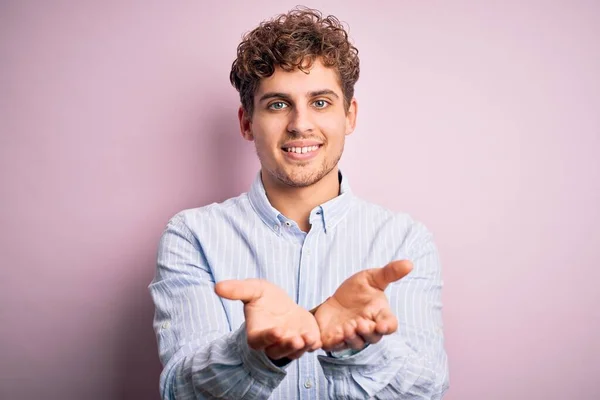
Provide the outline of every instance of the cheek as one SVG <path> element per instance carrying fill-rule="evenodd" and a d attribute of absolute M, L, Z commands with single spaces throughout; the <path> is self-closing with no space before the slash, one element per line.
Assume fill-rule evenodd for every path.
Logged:
<path fill-rule="evenodd" d="M 255 125 L 256 136 L 263 138 L 263 142 L 269 142 L 278 141 L 282 133 L 285 133 L 285 129 L 286 125 L 283 119 L 270 118 L 268 119 L 262 120 Z"/>
<path fill-rule="evenodd" d="M 266 122 L 262 120 L 259 124 L 255 124 L 253 129 L 254 137 L 254 141 L 258 151 L 265 155 L 272 152 L 274 148 L 278 147 L 279 141 L 281 136 L 275 125 L 272 121 Z"/>
<path fill-rule="evenodd" d="M 321 126 L 322 131 L 326 133 L 328 141 L 333 142 L 338 142 L 343 141 L 345 137 L 346 127 L 346 119 L 344 118 L 337 117 L 322 121 Z"/>

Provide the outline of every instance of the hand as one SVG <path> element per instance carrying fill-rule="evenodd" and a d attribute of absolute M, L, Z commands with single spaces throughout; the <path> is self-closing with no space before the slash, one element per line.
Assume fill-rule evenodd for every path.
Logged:
<path fill-rule="evenodd" d="M 282 289 L 264 280 L 256 279 L 248 279 L 244 280 L 230 280 L 217 283 L 214 290 L 219 296 L 232 300 L 240 300 L 244 302 L 244 310 L 248 343 L 249 347 L 255 350 L 264 351 L 271 360 L 278 360 L 284 357 L 291 359 L 298 358 L 307 351 L 311 352 L 320 348 L 321 344 L 319 328 L 312 314 L 303 308 L 294 303 Z"/>
<path fill-rule="evenodd" d="M 346 279 L 331 297 L 318 307 L 315 313 L 315 317 L 320 329 L 323 349 L 327 351 L 341 350 L 347 348 L 359 350 L 363 348 L 366 343 L 377 343 L 385 335 L 391 334 L 397 330 L 398 322 L 391 310 L 384 291 L 389 284 L 403 278 L 411 271 L 413 266 L 411 262 L 406 260 L 392 262 L 381 268 L 374 268 L 361 271 Z"/>

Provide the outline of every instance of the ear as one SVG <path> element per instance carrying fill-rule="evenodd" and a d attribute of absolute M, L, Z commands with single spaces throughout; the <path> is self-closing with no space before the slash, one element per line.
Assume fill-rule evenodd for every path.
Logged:
<path fill-rule="evenodd" d="M 241 105 L 238 111 L 238 116 L 240 127 L 241 134 L 243 138 L 249 141 L 253 141 L 254 137 L 252 131 L 252 123 L 247 113 Z"/>
<path fill-rule="evenodd" d="M 358 106 L 356 98 L 352 98 L 349 108 L 346 114 L 346 130 L 345 135 L 349 135 L 354 131 L 356 124 L 356 120 L 357 116 Z"/>

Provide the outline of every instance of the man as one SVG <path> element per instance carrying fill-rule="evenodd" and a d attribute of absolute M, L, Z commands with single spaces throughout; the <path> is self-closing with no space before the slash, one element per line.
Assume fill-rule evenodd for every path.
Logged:
<path fill-rule="evenodd" d="M 254 142 L 262 167 L 248 193 L 221 203 L 183 211 L 171 218 L 159 244 L 157 275 L 149 287 L 156 306 L 154 326 L 164 369 L 160 379 L 163 399 L 194 399 L 217 398 L 240 399 L 339 399 L 440 399 L 448 385 L 447 358 L 443 346 L 441 307 L 441 277 L 436 247 L 425 227 L 405 214 L 396 214 L 355 197 L 338 168 L 346 136 L 353 132 L 358 111 L 353 87 L 359 76 L 358 51 L 352 45 L 338 20 L 308 9 L 297 9 L 264 23 L 245 36 L 232 67 L 231 82 L 240 93 L 241 105 L 238 115 L 242 137 Z"/>

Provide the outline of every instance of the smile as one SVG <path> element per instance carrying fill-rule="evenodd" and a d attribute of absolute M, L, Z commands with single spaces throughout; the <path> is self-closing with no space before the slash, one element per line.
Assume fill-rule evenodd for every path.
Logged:
<path fill-rule="evenodd" d="M 318 156 L 320 152 L 322 145 L 318 144 L 319 145 L 301 146 L 303 147 L 298 146 L 286 147 L 282 148 L 286 159 L 290 161 L 308 161 Z"/>
<path fill-rule="evenodd" d="M 298 147 L 290 147 L 286 149 L 283 150 L 289 153 L 304 154 L 308 153 L 313 152 L 319 149 L 320 145 L 314 145 L 316 146 Z"/>

